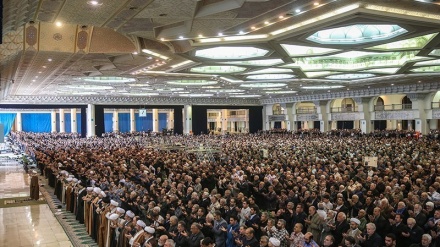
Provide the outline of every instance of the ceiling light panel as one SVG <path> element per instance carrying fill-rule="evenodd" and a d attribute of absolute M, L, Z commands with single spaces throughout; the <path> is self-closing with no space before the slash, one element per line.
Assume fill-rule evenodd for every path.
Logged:
<path fill-rule="evenodd" d="M 340 85 L 321 85 L 319 86 L 306 86 L 300 87 L 303 89 L 314 90 L 331 89 L 344 88 L 344 86 Z"/>
<path fill-rule="evenodd" d="M 378 73 L 387 74 L 394 74 L 401 68 L 380 68 L 376 69 L 372 69 L 361 71 L 364 72 Z"/>
<path fill-rule="evenodd" d="M 437 60 L 433 60 L 420 62 L 415 63 L 414 66 L 420 66 L 435 65 L 440 65 L 440 59 L 435 59 Z"/>
<path fill-rule="evenodd" d="M 216 47 L 212 48 L 198 50 L 195 52 L 195 56 L 200 57 L 211 59 L 217 59 L 221 60 L 228 59 L 245 59 L 257 57 L 261 57 L 267 54 L 269 51 L 264 49 L 253 47 Z"/>
<path fill-rule="evenodd" d="M 387 51 L 396 50 L 400 50 L 417 49 L 421 49 L 433 39 L 437 34 L 438 33 L 432 33 L 434 34 L 423 35 L 425 36 L 420 36 L 408 39 L 398 41 L 390 43 L 380 45 L 371 47 L 366 49 L 375 50 Z"/>
<path fill-rule="evenodd" d="M 231 73 L 236 73 L 245 71 L 246 69 L 245 67 L 233 66 L 202 66 L 198 67 L 195 67 L 190 69 L 191 72 L 198 73 L 215 74 L 220 73 L 218 74 Z"/>
<path fill-rule="evenodd" d="M 181 94 L 178 96 L 187 97 L 211 97 L 215 95 L 211 94 Z"/>
<path fill-rule="evenodd" d="M 296 68 L 300 68 L 304 71 L 326 71 L 330 70 L 343 71 L 353 71 L 369 69 L 381 67 L 398 67 L 403 65 L 408 62 L 414 62 L 423 60 L 427 60 L 430 58 L 415 56 L 419 51 L 407 51 L 403 52 L 398 52 L 376 53 L 369 55 L 363 52 L 348 52 L 331 56 L 302 58 L 297 58 L 295 63 L 288 64 L 281 67 Z M 359 57 L 354 56 L 354 54 L 359 54 Z"/>
<path fill-rule="evenodd" d="M 417 72 L 440 72 L 440 66 L 426 66 L 428 67 L 422 67 L 413 69 L 410 71 Z"/>
<path fill-rule="evenodd" d="M 203 80 L 170 80 L 172 81 L 168 81 L 165 83 L 172 85 L 189 86 L 201 86 L 214 85 L 218 83 L 217 81 Z"/>
<path fill-rule="evenodd" d="M 281 59 L 266 59 L 264 60 L 256 60 L 238 61 L 234 61 L 222 62 L 220 63 L 229 64 L 241 65 L 252 66 L 271 66 L 281 64 L 285 62 Z"/>
<path fill-rule="evenodd" d="M 323 55 L 328 54 L 334 52 L 341 51 L 338 49 L 323 48 L 317 47 L 301 46 L 297 45 L 281 44 L 282 48 L 288 53 L 290 57 L 306 56 Z"/>
<path fill-rule="evenodd" d="M 407 30 L 397 25 L 383 25 L 361 24 L 347 26 L 329 29 L 319 31 L 308 37 L 307 40 L 321 44 L 334 44 L 338 45 L 349 44 L 358 44 L 374 42 L 391 39 L 403 34 L 407 32 Z"/>
<path fill-rule="evenodd" d="M 244 84 L 240 85 L 240 87 L 251 88 L 260 88 L 281 87 L 288 85 L 284 83 L 250 83 L 248 84 Z"/>
<path fill-rule="evenodd" d="M 246 77 L 247 79 L 254 80 L 273 80 L 288 79 L 295 78 L 295 76 L 294 75 L 286 74 L 260 74 L 258 75 L 251 75 Z"/>
<path fill-rule="evenodd" d="M 374 74 L 370 74 L 366 73 L 368 74 L 341 74 L 328 76 L 326 77 L 327 79 L 338 80 L 344 80 L 361 79 L 368 78 L 376 76 Z"/>
<path fill-rule="evenodd" d="M 275 68 L 269 68 L 265 69 L 257 70 L 246 73 L 245 74 L 245 75 L 258 74 L 275 73 L 291 73 L 292 71 L 291 69 Z"/>
<path fill-rule="evenodd" d="M 206 90 L 207 92 L 218 93 L 233 93 L 242 92 L 245 90 L 235 89 L 209 89 L 211 90 Z"/>
<path fill-rule="evenodd" d="M 237 98 L 257 98 L 262 96 L 260 95 L 230 95 L 230 97 Z"/>
<path fill-rule="evenodd" d="M 135 82 L 136 80 L 135 78 L 117 77 L 86 77 L 81 79 L 84 81 L 91 82 L 110 83 L 120 83 L 131 82 Z"/>
<path fill-rule="evenodd" d="M 78 84 L 76 85 L 66 85 L 63 87 L 67 88 L 74 89 L 93 90 L 109 90 L 114 88 L 112 86 L 94 85 L 84 85 Z"/>
<path fill-rule="evenodd" d="M 436 56 L 440 56 L 440 49 L 435 49 L 428 55 Z"/>

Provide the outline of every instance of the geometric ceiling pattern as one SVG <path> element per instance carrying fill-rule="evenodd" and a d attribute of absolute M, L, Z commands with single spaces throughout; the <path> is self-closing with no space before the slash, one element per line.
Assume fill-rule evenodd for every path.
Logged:
<path fill-rule="evenodd" d="M 419 83 L 439 82 L 440 73 L 440 5 L 430 1 L 332 0 L 322 1 L 294 0 L 150 0 L 146 1 L 126 0 L 71 1 L 55 0 L 36 1 L 18 0 L 4 2 L 3 42 L 0 46 L 1 64 L 0 100 L 13 96 L 79 96 L 168 97 L 170 102 L 179 98 L 220 98 L 264 99 L 290 96 L 404 85 Z"/>

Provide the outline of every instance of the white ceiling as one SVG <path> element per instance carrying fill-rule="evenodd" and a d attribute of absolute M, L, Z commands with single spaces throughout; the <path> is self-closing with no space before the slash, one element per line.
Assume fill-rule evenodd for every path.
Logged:
<path fill-rule="evenodd" d="M 1 69 L 1 103 L 35 97 L 50 97 L 64 104 L 65 100 L 97 97 L 162 98 L 171 103 L 205 99 L 249 100 L 253 103 L 268 99 L 352 90 L 367 90 L 377 88 L 439 82 L 440 68 L 440 5 L 433 1 L 396 0 L 392 1 L 372 0 L 359 1 L 347 0 L 310 1 L 272 0 L 99 0 L 96 7 L 86 0 L 43 0 L 37 1 L 13 0 L 4 2 L 3 43 L 0 47 Z"/>

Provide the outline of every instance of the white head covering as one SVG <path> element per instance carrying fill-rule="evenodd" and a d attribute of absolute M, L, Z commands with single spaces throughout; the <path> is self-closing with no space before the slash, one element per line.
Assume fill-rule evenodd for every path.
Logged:
<path fill-rule="evenodd" d="M 103 191 L 101 191 L 100 194 L 104 197 L 106 197 L 106 193 Z"/>
<path fill-rule="evenodd" d="M 111 199 L 110 204 L 117 207 L 119 205 L 118 202 L 117 202 L 113 200 L 112 201 Z"/>
<path fill-rule="evenodd" d="M 135 215 L 132 211 L 128 210 L 127 212 L 126 210 L 126 215 L 130 217 L 130 218 L 134 218 L 135 216 Z"/>
<path fill-rule="evenodd" d="M 107 217 L 109 220 L 116 220 L 120 217 L 119 216 L 118 214 L 112 214 Z"/>
<path fill-rule="evenodd" d="M 135 223 L 138 225 L 143 228 L 147 227 L 146 226 L 146 224 L 141 220 L 139 220 Z"/>
<path fill-rule="evenodd" d="M 360 220 L 356 218 L 352 218 L 351 217 L 350 222 L 353 222 L 357 224 L 358 225 L 360 225 Z"/>
<path fill-rule="evenodd" d="M 276 238 L 272 237 L 270 239 L 269 237 L 269 242 L 272 243 L 273 246 L 278 247 L 280 246 L 280 240 Z"/>
<path fill-rule="evenodd" d="M 117 207 L 116 211 L 121 214 L 124 214 L 125 212 L 125 210 L 123 208 Z"/>
<path fill-rule="evenodd" d="M 77 178 L 73 178 L 72 180 L 75 184 L 76 182 L 77 184 L 78 180 Z"/>
<path fill-rule="evenodd" d="M 151 234 L 154 234 L 155 233 L 155 229 L 149 226 L 146 226 L 144 229 L 145 231 Z"/>
<path fill-rule="evenodd" d="M 87 191 L 93 191 L 93 187 L 87 187 Z"/>
<path fill-rule="evenodd" d="M 100 194 L 101 193 L 101 189 L 97 187 L 95 187 L 94 189 L 93 187 L 93 192 L 97 194 Z"/>
<path fill-rule="evenodd" d="M 66 179 L 67 182 L 71 182 L 73 179 L 69 177 L 69 178 Z"/>

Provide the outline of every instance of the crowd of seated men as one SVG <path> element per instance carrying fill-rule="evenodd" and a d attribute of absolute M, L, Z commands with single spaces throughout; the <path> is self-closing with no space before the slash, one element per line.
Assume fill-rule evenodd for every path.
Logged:
<path fill-rule="evenodd" d="M 438 140 L 427 138 L 402 138 L 392 135 L 339 135 L 334 134 L 302 135 L 298 132 L 288 135 L 254 134 L 222 136 L 144 136 L 136 134 L 113 135 L 103 138 L 78 138 L 74 135 L 57 138 L 57 134 L 37 134 L 17 132 L 11 134 L 11 139 L 23 147 L 35 158 L 42 173 L 54 188 L 57 196 L 85 227 L 100 246 L 251 246 L 291 246 L 398 246 L 440 246 L 440 148 Z M 165 142 L 180 143 L 184 146 L 191 143 L 216 143 L 223 148 L 215 160 L 202 158 L 184 150 L 173 152 L 156 148 Z M 377 164 L 363 163 L 364 157 L 377 157 Z M 262 155 L 261 149 L 267 150 L 266 155 Z"/>

